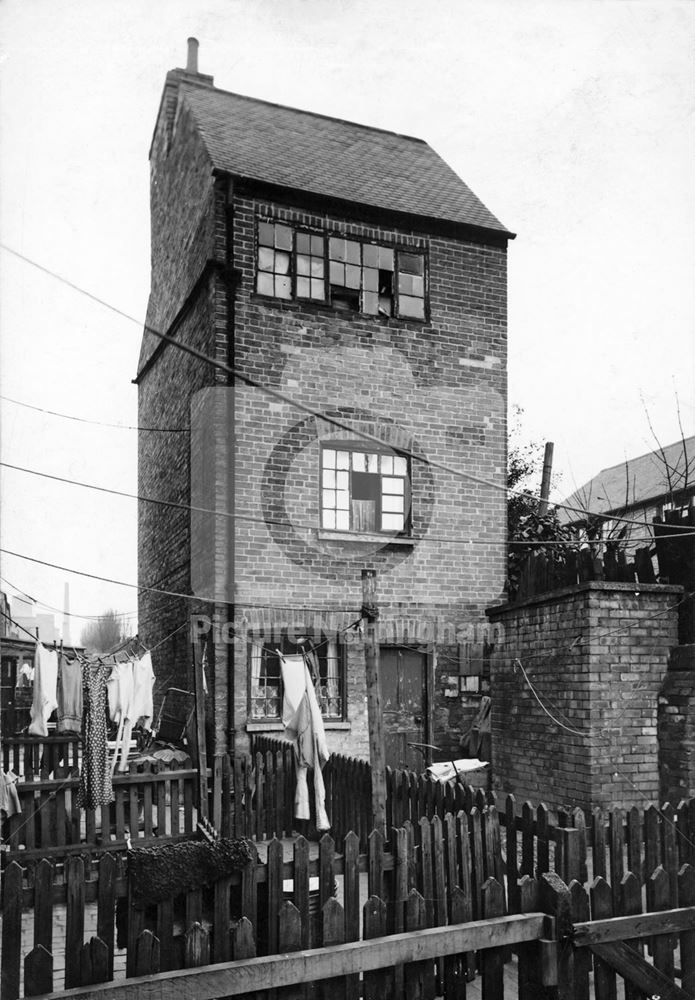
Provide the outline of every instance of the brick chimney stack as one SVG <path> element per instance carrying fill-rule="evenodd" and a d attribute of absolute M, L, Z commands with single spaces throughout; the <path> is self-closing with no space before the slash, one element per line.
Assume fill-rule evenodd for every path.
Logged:
<path fill-rule="evenodd" d="M 188 45 L 186 71 L 187 73 L 196 74 L 198 73 L 198 57 L 199 41 L 194 37 L 189 37 L 187 41 Z"/>

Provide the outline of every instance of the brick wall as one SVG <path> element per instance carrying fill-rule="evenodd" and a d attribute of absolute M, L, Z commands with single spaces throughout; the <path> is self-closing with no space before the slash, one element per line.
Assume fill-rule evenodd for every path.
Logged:
<path fill-rule="evenodd" d="M 378 227 L 335 216 L 315 216 L 298 208 L 237 195 L 234 201 L 234 264 L 241 276 L 235 303 L 235 364 L 249 376 L 377 436 L 387 444 L 408 448 L 480 478 L 503 483 L 506 452 L 506 258 L 502 249 L 400 229 Z M 318 477 L 321 441 L 355 438 L 254 390 L 236 392 L 237 469 L 235 511 L 258 519 L 237 526 L 235 579 L 238 608 L 264 604 L 325 609 L 352 616 L 361 606 L 361 569 L 377 569 L 381 612 L 386 622 L 401 619 L 448 622 L 456 629 L 482 620 L 487 596 L 498 597 L 504 580 L 505 493 L 418 462 L 412 464 L 412 531 L 430 538 L 413 545 L 378 545 L 319 538 L 320 511 Z M 256 218 L 267 217 L 357 239 L 389 243 L 429 251 L 430 318 L 428 323 L 371 317 L 315 304 L 275 300 L 254 293 Z M 434 643 L 431 661 L 434 723 L 433 742 L 452 752 L 478 704 L 467 697 L 444 697 L 448 676 L 459 671 L 456 635 Z M 368 749 L 362 649 L 351 648 L 348 675 L 349 729 L 333 736 L 335 750 L 364 755 Z M 236 653 L 236 728 L 244 727 L 248 710 L 245 680 L 248 671 L 245 649 Z M 268 530 L 263 518 L 282 522 Z"/>
<path fill-rule="evenodd" d="M 660 785 L 660 803 L 669 802 L 675 806 L 684 798 L 691 797 L 695 783 L 695 644 L 677 646 L 672 652 L 666 677 L 659 693 L 658 706 L 658 730 Z"/>
<path fill-rule="evenodd" d="M 659 797 L 657 730 L 657 702 L 672 647 L 677 643 L 677 604 L 682 588 L 661 585 L 639 586 L 596 582 L 584 584 L 527 601 L 519 605 L 488 609 L 488 616 L 500 627 L 500 639 L 491 658 L 493 780 L 497 790 L 514 793 L 520 800 L 544 801 L 553 808 L 563 805 L 626 807 Z M 546 711 L 541 707 L 530 686 L 534 688 Z"/>

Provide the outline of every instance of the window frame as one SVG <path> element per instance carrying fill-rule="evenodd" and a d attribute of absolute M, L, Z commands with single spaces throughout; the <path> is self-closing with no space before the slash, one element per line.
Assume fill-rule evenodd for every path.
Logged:
<path fill-rule="evenodd" d="M 364 442 L 327 440 L 320 443 L 317 492 L 318 496 L 319 530 L 339 533 L 361 535 L 377 535 L 385 537 L 411 538 L 412 532 L 412 467 L 409 457 L 395 448 L 386 447 L 365 447 Z M 371 529 L 354 527 L 352 503 L 353 499 L 352 474 L 360 471 L 353 468 L 353 455 L 356 453 L 364 455 L 378 455 L 379 470 L 373 474 L 379 478 L 378 509 L 375 513 L 378 526 Z M 350 452 L 350 463 L 347 470 L 334 470 L 348 472 L 348 501 L 349 527 L 337 527 L 333 527 L 325 523 L 324 513 L 331 507 L 324 506 L 324 491 L 331 488 L 338 492 L 337 486 L 332 488 L 324 485 L 324 472 L 333 471 L 324 465 L 324 452 L 331 451 Z M 401 496 L 399 491 L 384 492 L 384 479 L 403 480 L 403 524 L 401 528 L 383 527 L 383 517 L 400 513 L 396 511 L 385 511 L 383 507 L 384 496 Z M 399 459 L 405 463 L 405 473 L 381 472 L 381 457 L 391 457 Z M 334 507 L 335 513 L 346 508 Z"/>
<path fill-rule="evenodd" d="M 361 238 L 333 229 L 321 229 L 264 216 L 256 216 L 254 289 L 256 294 L 277 301 L 319 304 L 348 315 L 422 323 L 430 322 L 429 296 L 429 253 L 427 248 L 407 246 L 397 241 L 391 242 Z M 271 249 L 265 244 L 261 244 L 260 225 L 281 226 L 292 230 L 291 250 L 281 249 L 290 256 L 288 275 L 290 279 L 290 297 L 264 291 L 259 288 L 259 274 L 270 274 L 282 277 L 282 273 L 260 267 L 261 251 Z M 339 259 L 331 256 L 331 240 L 357 244 L 359 248 L 359 264 L 343 260 L 344 266 L 359 267 L 359 287 L 350 295 L 351 284 L 341 286 L 331 281 L 331 264 L 340 264 Z M 297 239 L 299 235 L 322 240 L 323 278 L 298 274 L 298 259 L 307 255 L 297 247 Z M 385 314 L 377 303 L 376 312 L 365 308 L 367 295 L 375 294 L 379 297 L 379 278 L 376 291 L 365 286 L 366 271 L 376 271 L 378 275 L 382 270 L 391 273 L 390 313 Z M 381 268 L 365 262 L 365 247 L 391 252 L 393 260 L 392 268 Z M 307 277 L 312 282 L 322 280 L 323 298 L 299 294 L 298 281 Z M 403 303 L 407 300 L 422 301 L 422 316 L 403 313 Z M 421 274 L 403 268 L 400 262 L 406 257 L 420 258 Z M 421 280 L 422 294 L 414 291 L 405 292 L 401 286 L 410 279 L 417 287 L 417 279 Z M 330 290 L 344 287 L 345 294 L 342 298 Z M 350 299 L 357 297 L 357 306 L 348 304 Z M 308 256 L 319 259 L 319 255 L 310 252 Z"/>
<path fill-rule="evenodd" d="M 301 644 L 292 642 L 284 633 L 281 640 L 264 641 L 262 636 L 250 636 L 247 645 L 247 668 L 248 674 L 247 697 L 247 721 L 253 725 L 282 723 L 282 709 L 284 694 L 281 669 L 275 650 L 277 647 L 287 656 L 299 654 L 302 650 Z M 320 667 L 322 658 L 326 669 L 326 683 L 315 688 L 324 724 L 347 722 L 348 717 L 347 694 L 347 648 L 336 630 L 335 636 L 327 640 L 321 635 L 311 643 L 315 645 Z M 260 700 L 260 696 L 254 693 L 254 649 L 257 653 L 262 677 L 263 656 L 272 657 L 278 661 L 277 690 L 278 712 L 274 715 L 265 714 L 259 715 L 254 714 L 254 699 Z M 340 709 L 339 714 L 326 714 L 323 707 L 323 700 L 329 698 L 328 692 L 322 695 L 321 688 L 327 688 L 330 677 L 329 668 L 329 652 L 331 644 L 334 646 L 337 671 L 338 694 L 331 697 L 339 699 Z M 267 695 L 262 698 L 266 709 L 269 699 Z M 311 635 L 311 630 L 301 634 Z"/>

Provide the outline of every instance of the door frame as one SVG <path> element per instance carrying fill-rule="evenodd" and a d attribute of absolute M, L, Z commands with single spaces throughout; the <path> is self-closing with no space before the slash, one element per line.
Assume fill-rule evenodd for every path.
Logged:
<path fill-rule="evenodd" d="M 419 645 L 414 643 L 394 642 L 379 642 L 379 650 L 386 649 L 405 649 L 420 653 L 424 656 L 423 725 L 423 742 L 431 745 L 434 725 L 434 707 L 433 703 L 435 664 L 435 650 L 434 643 L 427 643 Z M 423 757 L 424 768 L 432 763 L 432 749 L 426 748 Z M 381 686 L 381 676 L 379 680 Z"/>

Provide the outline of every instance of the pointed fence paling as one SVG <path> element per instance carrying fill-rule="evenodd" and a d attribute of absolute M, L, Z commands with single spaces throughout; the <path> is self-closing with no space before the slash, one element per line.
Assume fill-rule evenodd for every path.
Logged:
<path fill-rule="evenodd" d="M 545 905 L 538 886 L 545 872 L 557 870 L 555 877 L 569 887 L 569 908 L 575 921 L 695 905 L 693 801 L 662 809 L 594 811 L 588 825 L 578 810 L 564 810 L 552 823 L 547 808 L 525 803 L 519 811 L 510 796 L 500 814 L 495 804 L 473 795 L 469 809 L 405 821 L 390 830 L 388 842 L 376 831 L 370 832 L 364 852 L 356 832 L 341 839 L 322 836 L 316 857 L 303 837 L 295 838 L 292 859 L 285 860 L 280 839 L 271 840 L 262 864 L 252 843 L 253 865 L 202 892 L 201 888 L 142 910 L 128 909 L 127 975 L 150 974 L 250 957 L 271 955 L 294 948 L 306 948 L 453 925 L 515 913 L 530 913 Z M 31 883 L 17 862 L 6 867 L 3 890 L 2 995 L 10 1000 L 19 995 L 21 979 L 25 996 L 109 980 L 113 977 L 118 904 L 128 903 L 128 886 L 122 862 L 107 853 L 96 864 L 70 857 L 61 868 L 44 859 L 35 867 Z M 376 997 L 387 979 L 395 993 L 417 987 L 422 995 L 456 995 L 456 987 L 480 974 L 497 991 L 505 952 L 483 956 L 469 952 L 368 973 L 365 989 Z M 575 955 L 572 975 L 583 983 L 593 965 L 598 999 L 610 996 L 615 973 L 599 958 L 582 949 Z M 678 934 L 648 941 L 655 967 L 673 978 Z M 680 933 L 682 982 L 695 985 L 695 929 Z M 522 947 L 519 956 L 520 995 L 534 996 L 536 968 Z M 33 911 L 32 949 L 21 950 L 22 911 Z M 97 907 L 97 933 L 85 940 L 85 912 Z M 55 906 L 65 906 L 65 939 L 60 941 Z M 344 978 L 345 996 L 357 996 L 356 972 Z M 360 902 L 360 872 L 366 873 L 368 901 L 364 908 Z M 66 956 L 64 978 L 57 973 L 56 953 Z"/>

